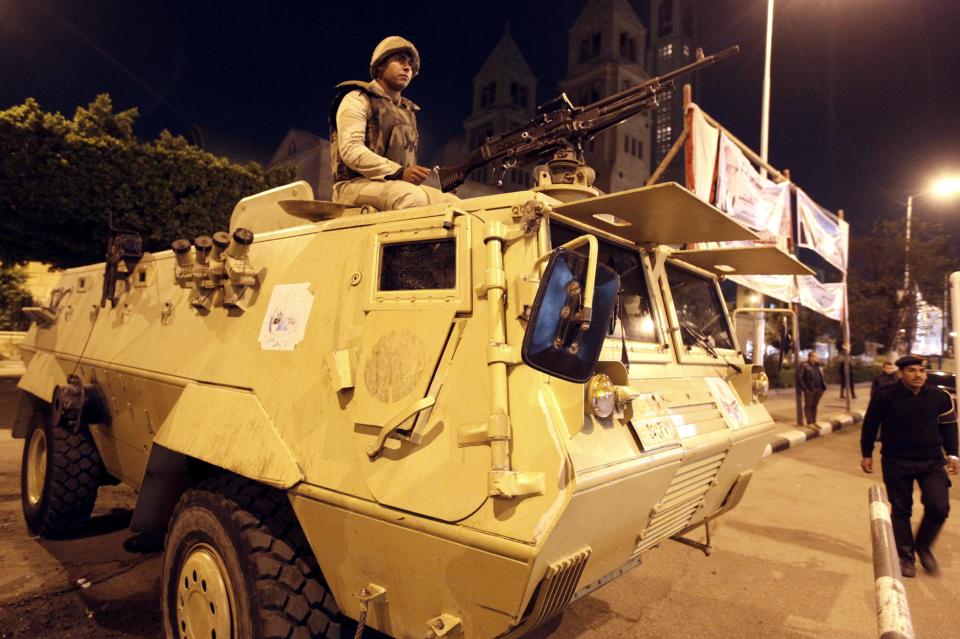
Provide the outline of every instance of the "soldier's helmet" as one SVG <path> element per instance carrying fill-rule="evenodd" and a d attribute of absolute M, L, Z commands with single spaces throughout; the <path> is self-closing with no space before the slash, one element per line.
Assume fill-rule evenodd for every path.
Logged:
<path fill-rule="evenodd" d="M 386 58 L 395 53 L 406 52 L 412 57 L 412 65 L 413 76 L 418 75 L 420 68 L 420 57 L 416 48 L 413 43 L 400 36 L 388 36 L 381 41 L 375 49 L 371 58 L 370 67 L 370 72 L 371 78 L 376 78 L 376 72 L 377 68 Z"/>

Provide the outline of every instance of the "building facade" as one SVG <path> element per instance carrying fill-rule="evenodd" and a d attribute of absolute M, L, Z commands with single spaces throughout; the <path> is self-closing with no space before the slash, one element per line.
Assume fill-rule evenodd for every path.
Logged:
<path fill-rule="evenodd" d="M 695 0 L 651 0 L 651 30 L 650 34 L 651 68 L 652 75 L 660 75 L 694 61 L 695 57 L 696 27 Z M 652 116 L 653 122 L 652 142 L 653 146 L 653 166 L 657 167 L 667 155 L 684 127 L 684 116 L 682 98 L 682 85 L 685 80 L 696 87 L 695 78 L 686 78 L 675 86 L 673 90 L 662 99 Z M 678 155 L 664 174 L 664 178 L 683 183 L 682 155 Z"/>

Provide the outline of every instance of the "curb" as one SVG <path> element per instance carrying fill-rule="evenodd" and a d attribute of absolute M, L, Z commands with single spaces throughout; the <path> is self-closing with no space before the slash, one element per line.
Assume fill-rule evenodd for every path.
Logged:
<path fill-rule="evenodd" d="M 855 410 L 850 413 L 843 413 L 834 415 L 827 421 L 817 421 L 814 426 L 799 426 L 776 434 L 767 445 L 761 457 L 766 457 L 799 445 L 818 437 L 861 423 L 864 417 L 864 411 Z"/>

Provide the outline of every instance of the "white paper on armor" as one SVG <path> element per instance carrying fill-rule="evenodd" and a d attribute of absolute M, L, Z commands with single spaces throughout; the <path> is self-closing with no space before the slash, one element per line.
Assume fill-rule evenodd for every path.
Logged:
<path fill-rule="evenodd" d="M 716 205 L 730 216 L 759 233 L 766 243 L 777 242 L 790 236 L 790 194 L 788 182 L 776 183 L 761 176 L 750 161 L 726 134 L 721 133 L 718 156 L 718 172 Z"/>
<path fill-rule="evenodd" d="M 809 248 L 815 251 L 831 264 L 846 273 L 848 261 L 849 225 L 846 221 L 837 218 L 834 214 L 819 206 L 801 190 L 797 189 L 797 202 L 800 232 L 798 246 Z"/>
<path fill-rule="evenodd" d="M 804 306 L 837 321 L 842 321 L 844 306 L 844 286 L 843 282 L 826 284 L 817 280 L 815 276 L 798 276 L 797 281 L 799 293 L 799 301 Z"/>
<path fill-rule="evenodd" d="M 705 202 L 710 202 L 715 179 L 720 131 L 708 123 L 698 105 L 691 103 L 688 108 L 687 116 L 690 120 L 691 134 L 687 140 L 688 173 L 689 179 L 688 188 L 699 198 Z"/>
<path fill-rule="evenodd" d="M 705 381 L 725 421 L 729 427 L 736 430 L 747 424 L 747 419 L 742 405 L 739 398 L 726 381 L 719 377 L 706 377 Z"/>
<path fill-rule="evenodd" d="M 310 283 L 279 284 L 273 289 L 259 335 L 259 342 L 262 350 L 293 350 L 304 338 L 314 298 L 309 288 Z"/>

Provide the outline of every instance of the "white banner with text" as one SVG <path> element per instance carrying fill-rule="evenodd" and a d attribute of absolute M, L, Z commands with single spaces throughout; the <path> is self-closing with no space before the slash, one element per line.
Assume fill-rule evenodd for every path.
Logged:
<path fill-rule="evenodd" d="M 686 117 L 688 130 L 691 132 L 685 143 L 685 163 L 687 188 L 699 198 L 708 203 L 712 201 L 713 191 L 717 169 L 718 142 L 720 135 L 720 130 L 708 123 L 701 109 L 692 102 L 687 109 Z"/>
<path fill-rule="evenodd" d="M 721 132 L 718 156 L 718 172 L 716 205 L 730 216 L 757 232 L 768 242 L 777 242 L 790 236 L 790 199 L 789 182 L 777 184 L 761 176 L 750 161 L 728 136 Z"/>
<path fill-rule="evenodd" d="M 800 232 L 798 246 L 809 248 L 821 255 L 825 260 L 842 271 L 846 273 L 848 261 L 849 231 L 849 224 L 818 205 L 801 190 L 797 188 L 797 203 Z"/>

